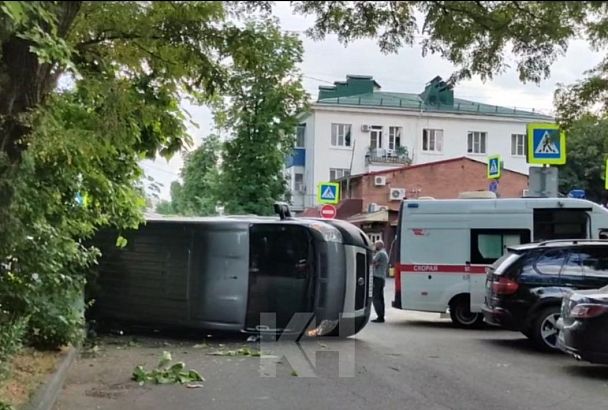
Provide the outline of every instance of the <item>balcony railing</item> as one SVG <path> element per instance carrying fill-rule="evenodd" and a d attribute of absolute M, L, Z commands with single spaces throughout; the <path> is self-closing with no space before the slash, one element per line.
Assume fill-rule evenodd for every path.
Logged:
<path fill-rule="evenodd" d="M 366 164 L 376 163 L 391 164 L 410 165 L 412 161 L 408 154 L 407 150 L 399 152 L 392 151 L 383 149 L 370 149 L 366 154 Z"/>

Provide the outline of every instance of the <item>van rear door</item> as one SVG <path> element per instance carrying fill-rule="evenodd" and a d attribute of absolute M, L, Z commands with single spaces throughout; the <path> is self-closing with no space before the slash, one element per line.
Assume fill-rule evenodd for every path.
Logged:
<path fill-rule="evenodd" d="M 469 281 L 470 304 L 471 303 L 470 311 L 476 313 L 480 312 L 485 302 L 485 284 L 486 280 L 485 267 L 490 265 L 503 256 L 507 251 L 508 247 L 530 242 L 530 230 L 526 229 L 471 229 L 471 247 Z"/>

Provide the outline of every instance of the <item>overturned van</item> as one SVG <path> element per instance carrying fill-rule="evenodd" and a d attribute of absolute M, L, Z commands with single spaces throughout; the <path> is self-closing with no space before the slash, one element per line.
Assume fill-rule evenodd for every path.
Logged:
<path fill-rule="evenodd" d="M 117 232 L 100 232 L 94 241 L 102 253 L 92 294 L 95 303 L 90 315 L 97 320 L 118 320 L 150 324 L 257 333 L 265 331 L 314 335 L 333 334 L 343 336 L 355 335 L 369 320 L 372 288 L 370 272 L 371 250 L 366 235 L 353 225 L 340 221 L 328 222 L 310 219 L 247 217 L 188 218 L 155 216 L 147 218 L 146 224 L 135 230 L 121 234 L 128 240 L 124 248 L 116 248 Z"/>

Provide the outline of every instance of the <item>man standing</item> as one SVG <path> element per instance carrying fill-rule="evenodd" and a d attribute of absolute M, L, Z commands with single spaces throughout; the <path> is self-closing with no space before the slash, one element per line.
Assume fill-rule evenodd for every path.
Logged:
<path fill-rule="evenodd" d="M 384 243 L 378 240 L 375 244 L 375 250 L 376 252 L 373 258 L 373 305 L 377 315 L 377 318 L 371 322 L 378 323 L 383 323 L 385 310 L 384 299 L 384 291 L 385 281 L 387 274 L 389 261 L 389 257 L 384 248 Z"/>

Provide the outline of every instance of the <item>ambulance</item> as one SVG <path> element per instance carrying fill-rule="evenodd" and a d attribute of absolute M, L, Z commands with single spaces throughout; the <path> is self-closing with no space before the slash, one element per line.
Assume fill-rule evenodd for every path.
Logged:
<path fill-rule="evenodd" d="M 444 313 L 448 312 L 453 322 L 458 326 L 467 328 L 480 326 L 484 321 L 481 309 L 484 304 L 486 269 L 504 254 L 507 247 L 523 243 L 563 239 L 608 238 L 608 210 L 590 201 L 570 198 L 517 198 L 508 199 L 404 200 L 401 205 L 396 239 L 397 259 L 395 270 L 395 294 L 392 306 L 398 309 Z"/>

